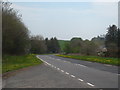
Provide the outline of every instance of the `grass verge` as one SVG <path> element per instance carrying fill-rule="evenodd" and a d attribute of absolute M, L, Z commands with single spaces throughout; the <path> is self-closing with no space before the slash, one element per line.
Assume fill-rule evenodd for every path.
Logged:
<path fill-rule="evenodd" d="M 3 57 L 2 64 L 2 73 L 3 73 L 14 70 L 20 69 L 25 67 L 37 65 L 42 63 L 42 61 L 35 56 L 37 55 L 31 54 L 27 55 L 21 56 L 8 56 L 8 55 Z"/>
<path fill-rule="evenodd" d="M 92 56 L 87 56 L 73 55 L 55 55 L 58 56 L 69 58 L 81 60 L 89 61 L 101 63 L 114 65 L 119 66 L 120 66 L 120 60 L 119 62 L 118 58 L 110 58 L 106 57 Z"/>

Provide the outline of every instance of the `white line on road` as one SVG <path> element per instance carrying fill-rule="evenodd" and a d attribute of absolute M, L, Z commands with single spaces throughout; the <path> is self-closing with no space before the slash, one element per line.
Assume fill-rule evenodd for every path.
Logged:
<path fill-rule="evenodd" d="M 37 56 L 35 57 L 39 58 L 41 61 L 45 62 L 45 61 Z"/>
<path fill-rule="evenodd" d="M 89 85 L 93 87 L 94 85 L 90 83 L 86 83 Z"/>
<path fill-rule="evenodd" d="M 84 81 L 82 79 L 78 78 L 79 81 Z"/>
<path fill-rule="evenodd" d="M 47 62 L 44 63 L 49 64 Z"/>
<path fill-rule="evenodd" d="M 76 77 L 73 75 L 71 75 L 71 77 Z"/>
<path fill-rule="evenodd" d="M 60 70 L 60 68 L 58 68 L 47 62 L 37 56 L 36 57 L 38 58 L 42 61 L 51 66 L 55 68 L 57 68 L 57 70 Z M 96 86 L 90 83 L 86 83 L 89 85 L 93 87 Z M 86 67 L 86 66 L 79 64 L 74 64 L 76 65 L 83 66 L 81 67 Z M 74 75 L 70 75 L 71 77 L 75 78 L 75 76 Z M 82 79 L 78 78 L 79 81 L 84 81 Z M 68 75 L 70 74 L 67 72 L 64 73 Z M 69 63 L 71 62 L 65 61 L 63 62 L 67 62 Z M 51 57 L 49 57 L 52 59 L 55 59 Z M 61 72 L 64 72 L 62 69 Z M 56 59 L 59 60 L 61 59 Z M 120 75 L 120 74 L 116 74 L 119 75 Z"/>
<path fill-rule="evenodd" d="M 79 66 L 86 67 L 85 65 L 78 64 Z"/>
<path fill-rule="evenodd" d="M 106 66 L 111 66 L 113 65 L 103 64 Z"/>
<path fill-rule="evenodd" d="M 57 70 L 60 70 L 58 67 Z"/>
<path fill-rule="evenodd" d="M 50 65 L 49 62 L 48 65 Z"/>
<path fill-rule="evenodd" d="M 67 71 L 65 74 L 69 75 L 69 73 Z"/>
<path fill-rule="evenodd" d="M 62 69 L 61 72 L 64 72 Z"/>

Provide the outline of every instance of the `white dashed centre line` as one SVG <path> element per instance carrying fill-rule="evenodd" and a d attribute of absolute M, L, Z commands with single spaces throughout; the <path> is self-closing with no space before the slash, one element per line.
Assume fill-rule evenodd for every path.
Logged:
<path fill-rule="evenodd" d="M 58 68 L 51 64 L 43 60 L 37 56 L 37 58 L 39 58 L 40 59 L 48 65 L 50 65 L 52 67 L 57 68 L 57 70 L 60 70 L 60 68 Z M 93 87 L 96 86 L 90 83 L 86 83 L 89 85 Z M 61 71 L 62 72 L 66 72 L 64 73 L 68 75 L 70 74 L 69 73 L 62 70 Z M 86 66 L 79 64 L 74 64 L 76 65 L 83 66 L 81 67 L 86 67 Z M 70 75 L 71 77 L 75 78 L 75 76 L 74 75 Z M 82 79 L 78 78 L 79 81 L 84 81 Z M 63 62 L 67 62 L 69 63 L 71 62 L 65 61 Z M 51 57 L 50 57 L 48 58 L 55 59 Z M 59 60 L 61 59 L 56 59 Z M 120 75 L 120 74 L 116 74 L 119 75 Z"/>
<path fill-rule="evenodd" d="M 89 84 L 87 85 L 94 86 L 94 85 L 90 83 L 86 83 Z"/>
<path fill-rule="evenodd" d="M 60 70 L 58 67 L 57 70 Z"/>
<path fill-rule="evenodd" d="M 76 77 L 73 75 L 71 75 L 71 77 Z"/>
<path fill-rule="evenodd" d="M 64 72 L 62 69 L 61 72 Z"/>
<path fill-rule="evenodd" d="M 77 64 L 83 67 L 87 67 L 86 66 L 79 64 Z"/>
<path fill-rule="evenodd" d="M 70 73 L 66 72 L 67 75 L 70 75 L 68 74 Z"/>
<path fill-rule="evenodd" d="M 78 78 L 79 81 L 84 81 L 82 79 Z"/>

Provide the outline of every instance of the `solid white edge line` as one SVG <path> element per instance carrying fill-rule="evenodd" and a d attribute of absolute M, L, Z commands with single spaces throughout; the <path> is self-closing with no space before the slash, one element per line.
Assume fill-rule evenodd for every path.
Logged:
<path fill-rule="evenodd" d="M 71 77 L 76 77 L 73 75 L 71 75 Z"/>
<path fill-rule="evenodd" d="M 49 63 L 48 63 L 42 59 L 37 56 L 36 57 L 38 58 L 42 61 L 49 65 L 53 66 L 51 67 L 57 68 L 55 67 Z M 86 83 L 89 85 L 93 87 L 94 85 L 90 83 Z M 81 65 L 79 66 L 87 67 L 85 66 L 80 64 L 75 64 L 77 65 Z M 74 75 L 70 75 L 72 77 L 76 77 Z M 78 80 L 83 81 L 82 79 L 78 79 Z M 58 67 L 57 70 L 60 70 Z M 64 72 L 62 69 L 61 72 Z M 68 73 L 66 72 L 66 74 L 70 74 Z M 52 59 L 54 59 L 53 57 Z M 68 63 L 70 63 L 69 61 Z M 57 60 L 58 60 L 58 59 L 57 58 Z M 65 62 L 65 61 L 64 60 L 64 62 Z M 118 73 L 118 75 L 119 75 L 119 74 Z"/>
<path fill-rule="evenodd" d="M 90 83 L 86 83 L 89 85 L 93 87 L 94 85 Z"/>
<path fill-rule="evenodd" d="M 41 61 L 45 62 L 45 61 L 37 56 L 35 57 L 39 58 Z"/>
<path fill-rule="evenodd" d="M 84 81 L 82 79 L 78 78 L 79 81 Z"/>

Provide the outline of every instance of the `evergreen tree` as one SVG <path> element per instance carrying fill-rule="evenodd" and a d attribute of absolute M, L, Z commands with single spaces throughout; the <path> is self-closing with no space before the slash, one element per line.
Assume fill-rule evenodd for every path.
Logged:
<path fill-rule="evenodd" d="M 108 31 L 105 38 L 105 45 L 107 49 L 107 56 L 113 57 L 117 57 L 118 55 L 118 40 L 119 36 L 118 38 L 119 34 L 118 36 L 119 32 L 118 34 L 119 30 L 119 28 L 118 30 L 116 25 L 113 25 L 108 27 Z"/>

